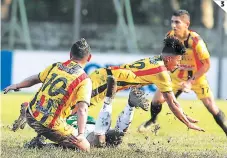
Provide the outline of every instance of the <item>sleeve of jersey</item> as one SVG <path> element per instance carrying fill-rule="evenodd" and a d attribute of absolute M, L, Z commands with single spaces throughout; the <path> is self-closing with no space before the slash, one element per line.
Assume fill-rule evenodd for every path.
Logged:
<path fill-rule="evenodd" d="M 161 92 L 167 92 L 172 91 L 172 84 L 170 76 L 167 71 L 164 71 L 162 72 L 157 75 L 157 79 L 153 82 Z"/>
<path fill-rule="evenodd" d="M 41 82 L 44 82 L 46 78 L 51 70 L 55 65 L 56 64 L 53 64 L 49 66 L 41 72 L 39 74 L 39 78 Z"/>
<path fill-rule="evenodd" d="M 208 59 L 210 56 L 209 52 L 206 46 L 206 45 L 203 40 L 199 40 L 199 41 L 196 47 L 196 51 L 198 55 L 199 60 L 201 60 Z"/>
<path fill-rule="evenodd" d="M 86 79 L 80 83 L 80 84 L 77 90 L 76 89 L 76 94 L 74 94 L 76 97 L 75 103 L 72 104 L 75 105 L 76 105 L 76 103 L 81 101 L 86 102 L 89 106 L 90 104 L 90 102 L 92 90 L 92 83 L 90 79 L 91 78 L 88 78 Z"/>

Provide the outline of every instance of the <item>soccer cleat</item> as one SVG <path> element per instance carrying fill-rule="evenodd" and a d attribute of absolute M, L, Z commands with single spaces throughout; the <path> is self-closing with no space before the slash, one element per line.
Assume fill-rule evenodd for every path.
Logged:
<path fill-rule="evenodd" d="M 116 93 L 117 89 L 117 82 L 113 76 L 109 75 L 107 77 L 107 90 L 106 97 L 113 98 Z"/>
<path fill-rule="evenodd" d="M 147 100 L 144 92 L 144 91 L 140 89 L 136 88 L 131 88 L 131 90 L 129 96 L 128 102 L 129 106 L 137 108 L 139 108 L 139 107 L 145 111 L 148 111 L 149 109 L 150 104 L 148 98 Z"/>
<path fill-rule="evenodd" d="M 22 129 L 25 127 L 26 121 L 26 111 L 29 104 L 28 102 L 25 102 L 21 104 L 20 114 L 17 120 L 15 120 L 13 124 L 12 131 L 14 131 L 14 132 L 18 130 L 19 128 Z"/>
<path fill-rule="evenodd" d="M 144 99 L 140 101 L 142 102 L 140 104 L 136 104 L 138 105 L 134 107 L 136 108 L 140 108 L 145 111 L 148 111 L 150 106 L 149 100 L 148 99 Z"/>
<path fill-rule="evenodd" d="M 159 129 L 160 129 L 159 125 L 158 124 L 153 122 L 150 120 L 148 121 L 147 121 L 141 124 L 138 128 L 138 132 L 143 133 L 150 131 L 152 131 L 156 134 L 158 130 Z M 154 128 L 153 130 L 151 129 Z"/>
<path fill-rule="evenodd" d="M 45 146 L 46 146 L 45 139 L 45 137 L 41 135 L 37 135 L 39 136 L 33 138 L 30 142 L 27 142 L 24 146 L 24 148 L 41 148 Z"/>

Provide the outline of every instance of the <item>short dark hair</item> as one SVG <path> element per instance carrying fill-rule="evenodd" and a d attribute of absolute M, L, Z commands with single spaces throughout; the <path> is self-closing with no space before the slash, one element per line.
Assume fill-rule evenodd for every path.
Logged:
<path fill-rule="evenodd" d="M 186 10 L 177 10 L 173 12 L 172 16 L 178 16 L 187 15 L 189 19 L 190 22 L 190 15 L 188 11 Z"/>
<path fill-rule="evenodd" d="M 179 40 L 172 36 L 169 36 L 165 38 L 164 41 L 164 49 L 163 47 L 162 53 L 168 54 L 171 55 L 184 55 L 185 51 L 186 53 L 186 49 L 185 47 Z"/>
<path fill-rule="evenodd" d="M 84 38 L 80 38 L 82 39 L 78 41 L 72 45 L 71 50 L 71 55 L 77 59 L 79 59 L 79 60 L 84 58 L 85 57 L 90 54 L 90 47 Z"/>

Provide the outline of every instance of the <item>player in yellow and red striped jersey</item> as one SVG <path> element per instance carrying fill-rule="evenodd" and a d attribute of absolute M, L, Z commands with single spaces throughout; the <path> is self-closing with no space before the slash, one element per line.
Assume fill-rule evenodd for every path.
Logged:
<path fill-rule="evenodd" d="M 175 98 L 173 94 L 172 89 L 171 79 L 168 71 L 172 71 L 177 68 L 182 56 L 185 52 L 185 48 L 180 41 L 172 37 L 164 39 L 164 47 L 161 55 L 156 57 L 146 58 L 129 64 L 125 64 L 118 67 L 101 68 L 89 75 L 92 81 L 92 92 L 91 105 L 95 105 L 100 103 L 104 101 L 104 105 L 100 112 L 99 117 L 96 121 L 103 122 L 105 119 L 104 124 L 96 125 L 95 134 L 101 137 L 104 136 L 110 125 L 111 113 L 112 113 L 111 106 L 112 98 L 105 97 L 107 92 L 107 79 L 106 81 L 108 75 L 113 76 L 117 83 L 117 91 L 123 90 L 131 87 L 140 86 L 151 84 L 155 84 L 159 88 L 166 99 L 168 104 L 170 108 L 179 120 L 186 124 L 190 128 L 195 130 L 204 131 L 201 129 L 189 121 L 191 121 L 183 112 Z M 131 90 L 129 99 L 128 104 L 125 108 L 123 113 L 119 117 L 118 122 L 116 128 L 121 131 L 126 131 L 132 119 L 135 105 L 137 106 L 135 98 L 137 94 L 134 90 Z"/>
<path fill-rule="evenodd" d="M 11 90 L 17 90 L 17 89 L 29 87 L 38 83 L 42 83 L 42 86 L 28 105 L 26 109 L 22 108 L 23 113 L 26 113 L 25 118 L 30 127 L 32 127 L 39 134 L 37 135 L 42 135 L 51 140 L 60 144 L 67 146 L 72 146 L 77 147 L 82 150 L 89 151 L 90 149 L 90 144 L 84 136 L 85 128 L 87 117 L 87 109 L 90 104 L 91 93 L 92 89 L 92 84 L 90 79 L 85 72 L 83 68 L 91 56 L 90 52 L 90 48 L 85 39 L 80 39 L 82 40 L 78 41 L 72 46 L 70 54 L 71 56 L 70 60 L 53 64 L 38 74 L 30 77 L 17 84 L 12 85 L 5 88 L 4 93 L 6 93 Z M 66 119 L 69 115 L 72 115 L 77 113 L 78 117 L 78 130 L 73 127 L 67 124 Z M 24 114 L 19 117 L 18 122 L 22 122 Z"/>
<path fill-rule="evenodd" d="M 173 90 L 172 89 L 171 84 L 171 80 L 166 67 L 165 66 L 164 62 L 161 56 L 155 56 L 153 57 L 147 58 L 136 61 L 132 63 L 126 64 L 119 66 L 115 66 L 107 68 L 109 69 L 103 68 L 98 69 L 93 72 L 93 73 L 89 75 L 92 81 L 92 86 L 93 88 L 91 101 L 91 105 L 95 105 L 97 104 L 104 99 L 106 92 L 107 88 L 106 79 L 108 75 L 112 75 L 116 80 L 117 78 L 117 91 L 118 91 L 130 88 L 130 87 L 139 85 L 141 86 L 150 84 L 154 84 L 162 90 L 162 92 L 169 91 Z"/>
<path fill-rule="evenodd" d="M 210 67 L 210 56 L 206 45 L 202 39 L 199 34 L 193 31 L 189 30 L 190 22 L 190 17 L 189 13 L 185 10 L 178 10 L 173 13 L 171 21 L 172 30 L 167 33 L 166 37 L 173 36 L 179 39 L 183 43 L 186 48 L 186 53 L 182 57 L 179 68 L 170 73 L 173 85 L 173 90 L 175 94 L 180 94 L 179 91 L 184 91 L 188 92 L 190 89 L 195 92 L 197 96 L 203 103 L 208 110 L 213 116 L 218 125 L 222 128 L 227 136 L 227 120 L 224 113 L 219 109 L 215 103 L 213 95 L 207 80 L 205 76 Z M 161 110 L 162 104 L 165 100 L 159 90 L 156 92 L 155 96 L 152 101 L 151 106 L 151 119 L 142 124 L 139 128 L 140 132 L 148 130 L 151 126 L 155 124 L 157 117 Z"/>

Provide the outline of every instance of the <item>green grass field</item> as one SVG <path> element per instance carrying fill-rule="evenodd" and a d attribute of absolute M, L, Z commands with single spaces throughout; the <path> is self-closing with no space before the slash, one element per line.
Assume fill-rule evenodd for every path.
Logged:
<path fill-rule="evenodd" d="M 170 158 L 181 157 L 187 158 L 196 157 L 204 157 L 208 158 L 219 157 L 227 157 L 227 139 L 225 135 L 215 122 L 211 114 L 206 109 L 200 101 L 191 101 L 179 100 L 185 112 L 192 117 L 201 121 L 197 124 L 206 130 L 204 133 L 190 130 L 173 116 L 170 112 L 167 105 L 164 105 L 163 109 L 158 119 L 158 120 L 161 127 L 156 136 L 152 131 L 145 134 L 138 133 L 137 128 L 143 121 L 149 118 L 149 114 L 139 109 L 136 110 L 132 125 L 130 126 L 128 134 L 124 138 L 123 144 L 116 148 L 97 149 L 97 148 L 92 149 L 90 153 L 84 153 L 71 150 L 64 150 L 60 148 L 30 149 L 23 148 L 23 144 L 31 139 L 35 136 L 35 132 L 27 126 L 24 130 L 20 130 L 16 132 L 10 131 L 10 127 L 14 120 L 18 117 L 19 113 L 20 103 L 28 101 L 32 98 L 32 94 L 20 94 L 10 93 L 12 94 L 5 95 L 1 94 L 1 157 L 8 157 L 12 158 L 17 157 L 61 157 L 65 158 L 68 157 L 114 157 L 155 157 L 166 157 Z M 116 98 L 113 104 L 113 125 L 114 127 L 117 116 L 124 107 L 127 102 L 127 98 Z M 216 101 L 217 105 L 227 114 L 227 101 Z M 97 117 L 100 107 L 94 107 L 88 110 L 91 116 Z"/>

